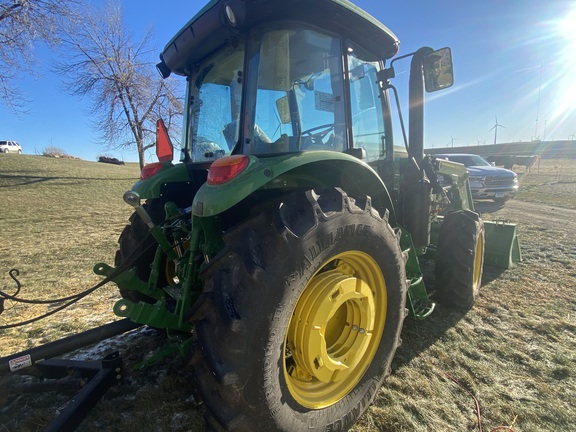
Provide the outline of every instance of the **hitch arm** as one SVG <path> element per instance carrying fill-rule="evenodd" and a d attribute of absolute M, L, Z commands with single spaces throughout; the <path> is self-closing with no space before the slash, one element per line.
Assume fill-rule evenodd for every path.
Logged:
<path fill-rule="evenodd" d="M 0 358 L 0 376 L 26 368 L 44 360 L 67 353 L 91 344 L 96 343 L 116 335 L 138 328 L 142 325 L 127 319 L 123 319 L 71 336 L 52 342 L 15 354 Z"/>

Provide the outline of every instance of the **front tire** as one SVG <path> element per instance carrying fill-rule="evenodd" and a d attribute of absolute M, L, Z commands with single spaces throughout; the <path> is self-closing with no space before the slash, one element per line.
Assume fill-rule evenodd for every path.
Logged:
<path fill-rule="evenodd" d="M 297 191 L 282 200 L 272 203 L 255 217 L 240 224 L 224 235 L 226 247 L 201 274 L 205 281 L 205 317 L 196 323 L 192 356 L 196 385 L 207 408 L 207 418 L 212 427 L 235 431 L 248 431 L 347 430 L 368 407 L 389 370 L 397 346 L 405 312 L 406 279 L 403 258 L 397 235 L 371 206 L 369 198 L 353 200 L 337 189 Z"/>
<path fill-rule="evenodd" d="M 445 217 L 440 229 L 436 258 L 435 271 L 436 299 L 443 305 L 460 310 L 469 310 L 478 298 L 482 275 L 484 258 L 485 235 L 483 222 L 478 213 L 468 210 L 458 210 L 450 213 Z"/>

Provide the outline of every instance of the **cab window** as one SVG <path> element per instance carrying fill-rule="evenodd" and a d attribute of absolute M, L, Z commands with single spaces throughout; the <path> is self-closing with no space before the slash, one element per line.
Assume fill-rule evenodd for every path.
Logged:
<path fill-rule="evenodd" d="M 345 148 L 345 111 L 343 93 L 341 46 L 339 39 L 307 28 L 288 29 L 271 31 L 263 35 L 260 46 L 253 135 L 248 152 L 254 154 L 278 153 L 292 151 L 324 150 L 341 151 Z"/>
<path fill-rule="evenodd" d="M 348 49 L 348 70 L 350 86 L 351 114 L 354 147 L 365 149 L 368 163 L 385 156 L 385 135 L 381 100 L 379 94 L 379 86 L 377 77 L 378 63 L 362 60 L 369 57 L 360 48 L 350 45 Z"/>

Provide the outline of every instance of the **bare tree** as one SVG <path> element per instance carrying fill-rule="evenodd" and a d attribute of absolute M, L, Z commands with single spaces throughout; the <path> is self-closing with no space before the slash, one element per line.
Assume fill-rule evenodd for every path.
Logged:
<path fill-rule="evenodd" d="M 17 84 L 18 79 L 25 73 L 35 75 L 35 68 L 34 43 L 43 42 L 50 46 L 54 46 L 59 42 L 60 28 L 60 23 L 69 17 L 74 6 L 80 2 L 77 0 L 0 0 L 0 102 L 13 112 L 22 112 L 25 105 L 25 99 Z"/>
<path fill-rule="evenodd" d="M 140 41 L 135 43 L 133 34 L 129 32 L 123 24 L 121 8 L 117 2 L 109 1 L 107 3 L 82 12 L 81 25 L 68 24 L 72 28 L 62 36 L 62 56 L 56 64 L 56 70 L 63 75 L 67 92 L 73 95 L 90 98 L 94 126 L 99 131 L 102 142 L 107 148 L 122 148 L 136 146 L 141 169 L 145 164 L 145 150 L 154 145 L 155 123 L 158 117 L 163 117 L 168 127 L 176 123 L 182 112 L 182 104 L 180 98 L 176 97 L 178 84 L 172 80 L 163 80 L 157 72 L 152 59 L 157 58 L 156 50 L 152 48 L 152 30 L 148 29 Z M 177 126 L 169 129 L 173 137 L 177 137 Z"/>

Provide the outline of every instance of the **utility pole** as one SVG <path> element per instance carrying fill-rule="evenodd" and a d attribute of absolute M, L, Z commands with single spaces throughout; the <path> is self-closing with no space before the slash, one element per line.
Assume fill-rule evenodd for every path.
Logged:
<path fill-rule="evenodd" d="M 536 122 L 535 128 L 535 132 L 534 139 L 537 140 L 539 139 L 538 130 L 539 113 L 540 103 L 541 87 L 542 77 L 543 63 L 541 63 L 540 71 L 540 75 L 538 93 L 537 106 L 536 117 L 535 124 Z"/>

